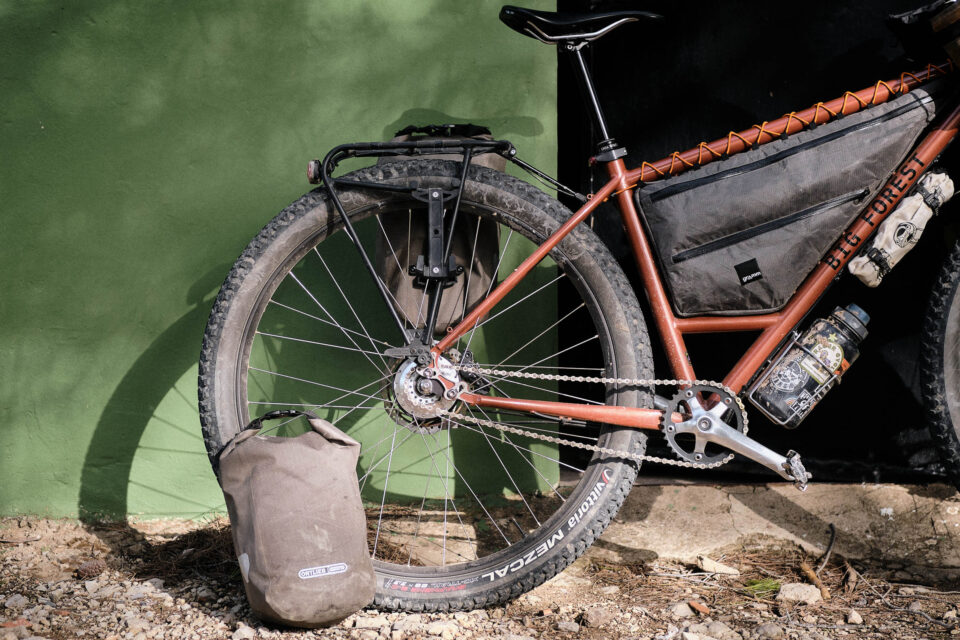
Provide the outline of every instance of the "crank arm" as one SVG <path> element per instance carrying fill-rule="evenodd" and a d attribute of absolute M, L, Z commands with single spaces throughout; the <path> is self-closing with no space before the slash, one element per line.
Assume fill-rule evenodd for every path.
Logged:
<path fill-rule="evenodd" d="M 737 430 L 717 420 L 712 420 L 709 424 L 697 425 L 680 424 L 676 425 L 678 431 L 695 432 L 697 439 L 717 444 L 758 463 L 772 470 L 783 478 L 792 482 L 802 491 L 806 488 L 811 475 L 805 470 L 798 454 L 792 450 L 785 456 L 779 454 Z"/>

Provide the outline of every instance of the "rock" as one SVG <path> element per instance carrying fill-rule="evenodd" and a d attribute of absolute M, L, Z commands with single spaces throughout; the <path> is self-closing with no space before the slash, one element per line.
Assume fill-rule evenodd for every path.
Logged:
<path fill-rule="evenodd" d="M 99 558 L 95 558 L 85 562 L 78 566 L 76 570 L 77 577 L 81 579 L 90 579 L 99 576 L 107 567 L 105 561 Z"/>
<path fill-rule="evenodd" d="M 669 640 L 673 639 L 677 634 L 678 636 L 679 631 L 676 627 L 672 625 L 668 625 L 667 631 L 663 634 L 656 635 L 654 640 Z"/>
<path fill-rule="evenodd" d="M 378 630 L 382 627 L 391 625 L 385 616 L 378 616 L 373 618 L 359 617 L 355 620 L 354 626 L 358 629 L 376 629 Z"/>
<path fill-rule="evenodd" d="M 851 608 L 846 615 L 846 620 L 848 624 L 856 625 L 860 625 L 863 623 L 863 619 L 859 613 L 855 610 Z"/>
<path fill-rule="evenodd" d="M 957 619 L 958 615 L 957 610 L 950 610 L 946 612 L 942 615 L 943 620 L 953 620 Z"/>
<path fill-rule="evenodd" d="M 371 629 L 367 629 L 360 632 L 359 636 L 360 640 L 377 640 L 379 637 L 379 632 L 375 630 Z"/>
<path fill-rule="evenodd" d="M 677 618 L 686 618 L 694 616 L 694 612 L 688 604 L 684 602 L 685 603 L 678 603 L 671 606 L 667 609 L 667 613 Z"/>
<path fill-rule="evenodd" d="M 600 592 L 606 595 L 613 595 L 619 592 L 619 587 L 615 585 L 610 585 L 600 589 Z"/>
<path fill-rule="evenodd" d="M 783 637 L 784 635 L 783 629 L 779 625 L 772 623 L 764 623 L 756 628 L 754 632 L 758 638 L 776 640 Z"/>
<path fill-rule="evenodd" d="M 433 635 L 440 636 L 444 638 L 452 638 L 456 636 L 459 630 L 459 626 L 455 621 L 445 620 L 441 620 L 429 624 L 426 630 L 429 635 Z"/>
<path fill-rule="evenodd" d="M 8 609 L 17 610 L 23 609 L 29 604 L 29 600 L 21 594 L 14 594 L 9 596 L 4 603 L 4 607 Z"/>
<path fill-rule="evenodd" d="M 684 631 L 698 636 L 703 640 L 741 640 L 741 636 L 721 621 L 711 621 L 689 625 Z"/>
<path fill-rule="evenodd" d="M 196 596 L 199 602 L 207 603 L 216 601 L 217 597 L 217 594 L 209 588 L 203 585 L 197 592 Z"/>
<path fill-rule="evenodd" d="M 94 580 L 84 581 L 84 587 L 88 594 L 94 594 L 100 587 L 100 583 Z"/>
<path fill-rule="evenodd" d="M 575 622 L 569 621 L 561 621 L 556 624 L 556 629 L 559 631 L 563 631 L 573 633 L 578 633 L 580 630 L 580 625 Z"/>
<path fill-rule="evenodd" d="M 728 566 L 713 560 L 703 555 L 699 555 L 697 558 L 697 563 L 699 568 L 706 572 L 725 575 L 739 576 L 740 572 L 736 568 Z"/>
<path fill-rule="evenodd" d="M 822 596 L 820 591 L 816 586 L 803 583 L 787 583 L 782 585 L 775 600 L 789 604 L 811 604 L 821 600 Z"/>
<path fill-rule="evenodd" d="M 581 621 L 584 626 L 589 627 L 598 628 L 612 622 L 616 614 L 612 609 L 604 607 L 592 607 L 581 613 Z"/>
<path fill-rule="evenodd" d="M 158 578 L 152 578 L 145 581 L 145 583 L 150 585 L 157 590 L 162 589 L 165 583 L 164 579 Z"/>
<path fill-rule="evenodd" d="M 256 637 L 256 633 L 251 627 L 241 624 L 237 628 L 232 635 L 232 640 L 251 640 Z"/>
<path fill-rule="evenodd" d="M 719 621 L 712 621 L 707 624 L 708 635 L 717 640 L 741 640 L 741 635 L 735 631 L 723 622 Z"/>
<path fill-rule="evenodd" d="M 698 634 L 686 631 L 680 633 L 681 640 L 701 640 L 701 636 Z"/>

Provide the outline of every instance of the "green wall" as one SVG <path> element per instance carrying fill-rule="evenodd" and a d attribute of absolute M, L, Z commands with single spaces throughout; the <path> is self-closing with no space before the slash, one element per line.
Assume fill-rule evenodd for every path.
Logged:
<path fill-rule="evenodd" d="M 222 499 L 204 456 L 196 410 L 196 359 L 207 313 L 220 281 L 249 238 L 280 209 L 307 189 L 304 163 L 341 142 L 387 138 L 405 123 L 467 121 L 490 126 L 498 136 L 512 139 L 526 159 L 551 172 L 555 164 L 555 51 L 507 30 L 497 19 L 500 2 L 448 0 L 158 3 L 89 1 L 69 4 L 0 0 L 0 219 L 4 249 L 0 250 L 0 514 L 76 515 L 86 512 L 124 515 L 197 517 L 222 509 Z M 554 3 L 541 0 L 525 4 L 549 10 Z"/>

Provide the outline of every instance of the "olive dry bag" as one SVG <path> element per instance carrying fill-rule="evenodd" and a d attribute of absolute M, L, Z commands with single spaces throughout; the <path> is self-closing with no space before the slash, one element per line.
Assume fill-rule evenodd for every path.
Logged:
<path fill-rule="evenodd" d="M 219 455 L 219 474 L 231 523 L 233 540 L 250 606 L 264 620 L 293 626 L 314 627 L 335 623 L 373 601 L 375 580 L 367 544 L 365 516 L 355 470 L 361 445 L 328 422 L 311 416 L 307 419 L 312 430 L 294 437 L 279 437 L 260 430 L 261 418 L 235 437 Z"/>

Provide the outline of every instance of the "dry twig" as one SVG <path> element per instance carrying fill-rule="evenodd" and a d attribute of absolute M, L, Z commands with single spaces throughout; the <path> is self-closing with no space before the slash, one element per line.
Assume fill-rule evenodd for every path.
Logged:
<path fill-rule="evenodd" d="M 830 599 L 830 594 L 829 590 L 820 579 L 818 575 L 813 570 L 805 560 L 800 562 L 800 570 L 806 578 L 820 590 L 821 595 L 824 600 Z"/>

